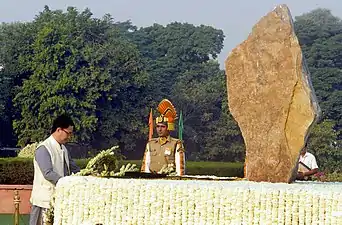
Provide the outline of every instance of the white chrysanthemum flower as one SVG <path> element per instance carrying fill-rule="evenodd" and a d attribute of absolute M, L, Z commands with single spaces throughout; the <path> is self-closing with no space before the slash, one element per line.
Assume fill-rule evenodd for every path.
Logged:
<path fill-rule="evenodd" d="M 55 220 L 54 225 L 77 224 L 92 224 L 101 223 L 105 225 L 116 224 L 207 224 L 308 224 L 342 224 L 342 217 L 337 216 L 337 212 L 341 211 L 342 203 L 341 183 L 330 184 L 320 183 L 311 183 L 277 184 L 240 181 L 157 180 L 121 179 L 112 179 L 92 177 L 81 177 L 75 176 L 61 179 L 56 188 Z"/>

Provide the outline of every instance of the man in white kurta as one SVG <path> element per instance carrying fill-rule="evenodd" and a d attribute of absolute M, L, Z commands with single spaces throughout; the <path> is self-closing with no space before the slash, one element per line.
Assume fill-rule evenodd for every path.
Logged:
<path fill-rule="evenodd" d="M 50 203 L 56 184 L 60 178 L 69 175 L 73 172 L 77 172 L 80 170 L 71 158 L 69 153 L 64 145 L 71 137 L 73 130 L 74 124 L 70 117 L 63 115 L 57 118 L 53 123 L 51 132 L 51 136 L 39 144 L 38 148 L 36 149 L 35 156 L 33 161 L 34 165 L 34 176 L 33 187 L 30 199 L 32 206 L 30 217 L 30 225 L 39 225 L 44 224 L 43 217 L 43 212 L 50 207 Z"/>

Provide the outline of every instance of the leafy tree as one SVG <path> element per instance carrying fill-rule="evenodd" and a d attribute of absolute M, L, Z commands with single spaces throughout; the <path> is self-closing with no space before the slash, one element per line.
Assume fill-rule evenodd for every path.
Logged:
<path fill-rule="evenodd" d="M 222 102 L 222 111 L 219 119 L 210 124 L 210 132 L 208 136 L 208 133 L 206 139 L 205 158 L 203 158 L 207 160 L 218 161 L 244 161 L 245 153 L 245 147 L 243 138 L 240 130 L 236 122 L 230 113 L 228 109 L 228 104 L 226 99 L 224 98 Z"/>
<path fill-rule="evenodd" d="M 142 55 L 145 59 L 146 70 L 151 76 L 151 84 L 149 90 L 154 92 L 155 102 L 165 97 L 171 97 L 170 94 L 177 79 L 183 73 L 199 64 L 204 63 L 212 58 L 215 59 L 220 52 L 223 46 L 223 40 L 224 36 L 222 31 L 211 27 L 202 25 L 197 27 L 191 24 L 174 22 L 165 26 L 154 24 L 153 26 L 142 28 L 127 36 L 137 45 Z"/>
<path fill-rule="evenodd" d="M 138 102 L 141 99 L 134 99 L 126 103 L 126 99 L 137 97 L 137 93 L 147 78 L 140 64 L 139 53 L 135 47 L 120 36 L 119 31 L 113 28 L 111 18 L 106 16 L 102 19 L 93 19 L 91 11 L 87 10 L 80 13 L 74 8 L 69 7 L 66 13 L 59 11 L 51 11 L 47 8 L 32 22 L 38 31 L 33 46 L 34 55 L 28 56 L 31 60 L 27 65 L 32 74 L 23 83 L 14 99 L 14 103 L 20 113 L 14 122 L 14 127 L 17 133 L 21 145 L 28 141 L 36 141 L 42 139 L 48 132 L 54 117 L 60 113 L 70 113 L 76 121 L 76 131 L 75 140 L 79 142 L 90 142 L 95 138 L 102 137 L 121 138 L 114 135 L 121 126 L 125 127 L 123 120 L 127 118 L 138 118 L 136 114 L 119 110 L 124 109 L 134 100 Z M 112 118 L 113 113 L 119 122 L 111 125 L 109 130 L 105 122 Z M 131 96 L 128 95 L 131 90 L 135 94 Z M 127 121 L 131 126 L 134 121 Z"/>
<path fill-rule="evenodd" d="M 7 88 L 11 86 L 9 84 L 10 82 L 6 76 L 0 70 L 0 127 L 1 125 L 0 134 L 0 146 L 4 146 L 8 145 L 15 144 L 14 139 L 13 141 L 14 137 L 12 130 L 11 122 L 10 111 L 8 108 L 10 101 L 9 102 L 11 91 Z"/>
<path fill-rule="evenodd" d="M 331 14 L 330 10 L 324 9 L 317 9 L 296 18 L 295 27 L 296 33 L 303 49 L 304 56 L 306 57 L 312 77 L 312 81 L 321 107 L 323 112 L 323 119 L 335 121 L 335 128 L 341 140 L 342 116 L 342 91 L 342 57 L 341 53 L 342 33 L 342 23 L 340 19 Z"/>
<path fill-rule="evenodd" d="M 313 128 L 309 138 L 309 150 L 314 153 L 321 168 L 331 172 L 335 171 L 340 172 L 342 169 L 340 164 L 341 154 L 341 139 L 342 117 L 342 57 L 341 53 L 342 33 L 342 23 L 340 19 L 332 15 L 329 9 L 317 9 L 302 15 L 296 18 L 295 29 L 303 50 L 304 56 L 306 57 L 311 75 L 314 88 L 323 112 L 322 121 Z"/>
<path fill-rule="evenodd" d="M 309 138 L 309 152 L 313 153 L 316 157 L 320 169 L 325 170 L 331 172 L 341 172 L 342 168 L 341 164 L 342 152 L 337 140 L 337 132 L 333 129 L 334 125 L 334 121 L 325 120 L 315 126 L 312 131 Z"/>
<path fill-rule="evenodd" d="M 227 107 L 223 107 L 227 100 L 224 71 L 219 70 L 219 64 L 215 61 L 223 46 L 223 32 L 208 26 L 195 26 L 190 24 L 174 22 L 165 26 L 155 24 L 152 26 L 139 29 L 134 28 L 129 23 L 123 26 L 132 31 L 124 33 L 129 39 L 136 43 L 145 61 L 146 69 L 151 76 L 150 85 L 146 88 L 155 95 L 152 101 L 157 102 L 163 98 L 167 98 L 171 99 L 178 109 L 183 111 L 184 123 L 184 138 L 187 151 L 187 157 L 192 160 L 226 160 L 231 161 L 242 160 L 244 150 L 240 132 L 235 122 L 229 114 Z"/>
<path fill-rule="evenodd" d="M 219 70 L 219 64 L 215 61 L 209 61 L 189 70 L 179 77 L 174 87 L 173 94 L 176 104 L 183 110 L 185 129 L 184 133 L 187 146 L 193 146 L 188 153 L 188 157 L 193 160 L 237 161 L 243 160 L 244 150 L 242 137 L 238 127 L 228 110 L 227 102 L 226 81 L 224 71 Z"/>
<path fill-rule="evenodd" d="M 14 134 L 12 127 L 12 123 L 14 112 L 12 101 L 13 98 L 17 92 L 17 86 L 21 85 L 23 79 L 27 78 L 29 74 L 28 68 L 26 66 L 25 60 L 30 60 L 29 57 L 32 51 L 31 44 L 32 44 L 35 33 L 30 23 L 18 23 L 6 24 L 4 23 L 0 25 L 0 42 L 1 46 L 0 51 L 0 63 L 1 67 L 0 76 L 0 124 L 1 128 L 0 135 L 0 145 L 9 146 L 15 146 L 17 137 Z M 25 54 L 27 57 L 23 57 Z"/>

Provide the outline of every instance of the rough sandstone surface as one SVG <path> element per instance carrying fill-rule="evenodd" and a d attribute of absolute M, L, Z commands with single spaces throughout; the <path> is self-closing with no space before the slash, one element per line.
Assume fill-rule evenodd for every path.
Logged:
<path fill-rule="evenodd" d="M 279 5 L 272 11 L 262 18 L 254 27 L 248 38 L 231 52 L 225 62 L 227 82 L 229 107 L 230 111 L 240 127 L 246 147 L 245 177 L 251 181 L 284 182 L 289 183 L 293 181 L 295 177 L 300 150 L 304 145 L 311 127 L 316 121 L 320 113 L 319 107 L 312 87 L 309 73 L 297 38 L 294 32 L 293 21 L 289 10 L 286 5 Z"/>

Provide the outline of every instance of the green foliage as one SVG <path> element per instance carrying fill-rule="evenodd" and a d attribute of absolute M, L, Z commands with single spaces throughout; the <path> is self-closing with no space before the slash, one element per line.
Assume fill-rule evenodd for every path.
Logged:
<path fill-rule="evenodd" d="M 147 76 L 141 69 L 139 53 L 132 44 L 121 38 L 112 23 L 110 18 L 105 17 L 101 20 L 92 18 L 92 13 L 88 9 L 81 13 L 70 7 L 67 12 L 45 10 L 32 22 L 38 31 L 33 43 L 33 55 L 22 56 L 29 58 L 27 65 L 31 74 L 28 79 L 24 80 L 14 99 L 14 103 L 20 114 L 14 121 L 13 125 L 19 139 L 19 146 L 29 141 L 37 141 L 43 139 L 49 132 L 52 121 L 58 114 L 69 113 L 74 118 L 77 134 L 74 141 L 83 142 L 90 142 L 95 134 L 97 141 L 102 138 L 113 138 L 111 142 L 120 141 L 116 133 L 121 129 L 138 130 L 141 125 L 138 121 L 139 116 L 133 113 L 126 112 L 138 102 L 137 107 L 145 101 L 138 101 L 145 96 L 134 94 L 143 86 Z M 128 129 L 124 123 L 127 119 L 133 120 L 135 127 L 129 126 Z M 126 95 L 130 91 L 132 99 L 130 102 Z M 115 114 L 115 120 L 111 117 Z"/>
<path fill-rule="evenodd" d="M 0 184 L 33 184 L 34 172 L 33 159 L 31 158 L 27 158 L 15 157 L 13 158 L 0 158 Z M 76 159 L 75 161 L 78 166 L 82 169 L 84 169 L 88 163 L 89 159 Z"/>
<path fill-rule="evenodd" d="M 199 67 L 203 63 L 208 62 L 211 58 L 216 59 L 222 48 L 224 36 L 222 31 L 211 27 L 202 25 L 197 27 L 193 25 L 185 23 L 178 23 L 176 22 L 163 26 L 156 24 L 149 27 L 142 28 L 130 34 L 129 37 L 138 47 L 146 63 L 146 69 L 151 75 L 151 79 L 150 90 L 154 92 L 154 97 L 159 98 L 154 101 L 157 101 L 165 97 L 170 98 L 175 83 L 183 73 L 195 67 Z M 206 77 L 212 75 L 206 73 Z"/>
<path fill-rule="evenodd" d="M 217 162 L 210 162 L 200 161 L 198 162 L 187 162 L 186 166 L 188 175 L 212 175 L 224 177 L 242 177 L 244 176 L 243 169 L 243 163 L 239 163 Z"/>
<path fill-rule="evenodd" d="M 80 169 L 82 169 L 86 168 L 87 165 L 90 159 L 74 159 L 75 163 L 77 164 Z"/>
<path fill-rule="evenodd" d="M 2 129 L 0 131 L 0 146 L 13 146 L 16 144 L 17 138 L 14 133 L 12 125 L 13 116 L 15 112 L 13 107 L 12 100 L 17 91 L 16 86 L 21 84 L 22 80 L 28 78 L 28 72 L 25 66 L 25 60 L 29 60 L 29 56 L 25 59 L 24 55 L 30 55 L 31 49 L 32 37 L 35 33 L 32 29 L 31 23 L 18 23 L 8 24 L 2 23 L 0 26 L 0 42 L 1 46 L 0 51 L 0 65 L 3 67 L 0 71 L 0 125 Z"/>
<path fill-rule="evenodd" d="M 239 129 L 224 104 L 227 104 L 226 82 L 224 71 L 220 70 L 218 62 L 215 60 L 222 49 L 224 36 L 222 31 L 206 26 L 196 26 L 185 23 L 172 23 L 166 26 L 155 25 L 137 30 L 131 33 L 128 33 L 128 37 L 136 43 L 146 61 L 146 69 L 151 75 L 152 82 L 148 88 L 154 92 L 155 102 L 164 98 L 170 98 L 175 106 L 183 111 L 184 119 L 184 139 L 188 159 L 193 160 L 223 160 L 228 161 L 243 160 L 243 141 Z"/>
<path fill-rule="evenodd" d="M 15 157 L 17 158 L 0 158 L 0 184 L 32 184 L 33 180 L 33 163 L 32 159 L 22 158 Z M 212 175 L 224 177 L 243 177 L 243 163 L 220 162 L 194 161 L 186 161 L 186 171 L 187 175 Z M 327 172 L 326 175 L 326 182 L 332 182 L 341 181 L 342 176 L 341 172 L 337 173 L 338 172 L 331 173 Z M 121 168 L 126 165 L 138 165 L 135 167 L 140 168 L 141 166 L 141 160 L 124 160 L 119 162 L 118 166 Z M 76 159 L 75 161 L 78 166 L 82 169 L 86 168 L 86 166 L 90 159 Z"/>
<path fill-rule="evenodd" d="M 317 9 L 303 15 L 296 17 L 295 30 L 303 49 L 303 53 L 308 63 L 310 73 L 311 71 L 312 82 L 322 110 L 322 122 L 314 127 L 309 138 L 309 150 L 316 156 L 320 169 L 331 172 L 335 171 L 339 172 L 342 171 L 341 163 L 342 153 L 341 149 L 342 127 L 342 57 L 341 53 L 342 33 L 342 22 L 340 18 L 332 15 L 330 10 L 324 9 Z"/>
<path fill-rule="evenodd" d="M 33 177 L 34 173 L 33 168 L 33 163 L 32 159 L 24 158 L 0 158 L 0 184 L 33 184 Z M 192 175 L 212 175 L 228 177 L 243 177 L 243 163 L 214 162 L 195 162 L 187 161 L 186 166 L 187 174 Z M 127 167 L 131 167 L 127 169 L 132 169 L 133 164 L 137 166 L 133 168 L 141 168 L 141 160 L 123 160 L 118 163 L 118 168 Z M 81 159 L 79 160 L 75 160 L 76 164 L 82 169 L 86 168 L 86 166 L 90 159 Z"/>
<path fill-rule="evenodd" d="M 21 158 L 15 157 L 17 158 L 0 158 L 0 184 L 32 184 L 33 182 L 34 170 L 33 164 L 33 160 L 28 158 Z"/>
<path fill-rule="evenodd" d="M 0 24 L 0 64 L 3 68 L 0 73 L 0 145 L 12 146 L 16 144 L 23 146 L 30 142 L 42 141 L 49 133 L 52 121 L 59 113 L 69 113 L 76 122 L 76 131 L 73 141 L 97 150 L 119 145 L 123 154 L 137 158 L 141 158 L 146 141 L 148 113 L 150 108 L 155 108 L 161 99 L 166 98 L 170 99 L 178 109 L 183 111 L 184 123 L 184 138 L 187 158 L 191 160 L 244 161 L 244 145 L 240 130 L 229 112 L 227 104 L 226 79 L 224 73 L 219 67 L 217 56 L 222 51 L 224 35 L 222 31 L 210 26 L 174 22 L 164 26 L 157 24 L 146 27 L 138 28 L 129 21 L 120 22 L 114 21 L 110 15 L 105 15 L 101 18 L 94 18 L 90 10 L 78 11 L 70 6 L 65 12 L 59 10 L 53 11 L 46 7 L 43 11 L 36 16 L 32 22 L 4 24 Z M 336 158 L 341 145 L 342 109 L 342 52 L 342 21 L 325 9 L 317 9 L 296 18 L 295 28 L 312 76 L 312 80 L 323 114 L 324 123 L 317 126 L 313 131 L 310 145 L 317 157 L 320 165 L 327 169 L 336 167 Z M 329 146 L 328 141 L 319 142 L 322 137 L 329 137 L 329 142 L 337 143 L 335 149 Z M 328 167 L 328 160 L 332 160 L 333 166 Z"/>
<path fill-rule="evenodd" d="M 334 125 L 334 121 L 323 121 L 314 127 L 310 136 L 308 146 L 309 150 L 308 151 L 314 154 L 316 158 L 320 170 L 331 172 L 342 172 L 341 157 L 342 159 L 342 150 L 339 146 L 337 142 L 337 132 L 333 129 Z"/>
<path fill-rule="evenodd" d="M 331 182 L 342 182 L 342 173 L 328 173 L 326 176 L 326 181 Z"/>
<path fill-rule="evenodd" d="M 186 174 L 189 175 L 212 175 L 224 177 L 243 177 L 244 173 L 243 172 L 243 168 L 244 164 L 239 162 L 224 162 L 204 161 L 186 161 Z M 141 160 L 125 160 L 121 163 L 125 164 L 127 163 L 136 164 L 139 169 L 141 166 Z"/>
<path fill-rule="evenodd" d="M 219 64 L 215 61 L 208 61 L 207 63 L 203 63 L 187 71 L 178 78 L 173 93 L 174 99 L 177 104 L 184 112 L 184 122 L 185 146 L 197 145 L 199 150 L 188 153 L 189 159 L 194 160 L 234 161 L 242 161 L 244 153 L 243 140 L 237 125 L 229 112 L 228 107 L 226 87 L 226 80 L 224 72 L 219 69 Z"/>
<path fill-rule="evenodd" d="M 46 7 L 32 22 L 24 24 L 5 24 L 0 35 L 6 44 L 1 54 L 6 70 L 6 76 L 16 88 L 11 94 L 10 103 L 14 105 L 7 114 L 12 115 L 13 125 L 20 147 L 30 142 L 43 140 L 49 132 L 52 120 L 60 113 L 69 113 L 76 121 L 76 133 L 73 141 L 90 145 L 96 149 L 104 149 L 114 145 L 119 145 L 123 152 L 140 148 L 141 140 L 146 140 L 147 128 L 147 116 L 150 107 L 154 108 L 162 98 L 170 98 L 179 109 L 183 109 L 186 114 L 185 125 L 187 151 L 190 159 L 201 159 L 242 160 L 243 147 L 235 148 L 231 154 L 226 144 L 231 142 L 230 146 L 243 146 L 242 139 L 228 134 L 239 132 L 232 118 L 226 115 L 228 110 L 222 106 L 226 101 L 225 76 L 216 59 L 222 48 L 224 36 L 222 31 L 209 26 L 195 26 L 191 24 L 174 22 L 166 26 L 156 25 L 138 29 L 128 21 L 124 22 L 114 22 L 109 14 L 100 19 L 93 18 L 89 9 L 79 12 L 70 6 L 66 12 L 59 10 L 53 11 Z M 15 45 L 20 42 L 20 48 Z M 213 138 L 209 133 L 215 133 Z"/>
<path fill-rule="evenodd" d="M 334 128 L 337 132 L 339 139 L 341 138 L 342 118 L 342 57 L 341 53 L 342 33 L 342 23 L 340 18 L 333 16 L 329 10 L 325 9 L 317 9 L 296 18 L 295 27 L 296 33 L 302 46 L 304 55 L 308 62 L 309 70 L 311 73 L 313 85 L 323 112 L 323 119 L 335 121 Z"/>

